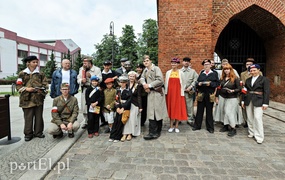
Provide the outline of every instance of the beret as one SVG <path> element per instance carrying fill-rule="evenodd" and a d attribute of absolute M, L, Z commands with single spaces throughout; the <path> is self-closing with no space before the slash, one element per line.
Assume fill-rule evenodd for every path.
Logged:
<path fill-rule="evenodd" d="M 24 58 L 24 62 L 26 63 L 32 61 L 33 60 L 37 60 L 39 59 L 35 56 L 27 56 L 29 57 Z"/>
<path fill-rule="evenodd" d="M 171 62 L 174 62 L 179 64 L 180 63 L 180 59 L 176 57 L 172 58 Z"/>
<path fill-rule="evenodd" d="M 203 65 L 207 62 L 211 64 L 211 60 L 207 59 L 206 59 L 202 61 L 202 65 Z"/>
<path fill-rule="evenodd" d="M 114 79 L 112 78 L 107 78 L 104 82 L 105 84 L 109 83 L 113 83 L 114 81 Z"/>
<path fill-rule="evenodd" d="M 93 75 L 92 77 L 91 75 L 90 81 L 95 80 L 95 81 L 99 81 L 101 79 L 95 75 Z"/>

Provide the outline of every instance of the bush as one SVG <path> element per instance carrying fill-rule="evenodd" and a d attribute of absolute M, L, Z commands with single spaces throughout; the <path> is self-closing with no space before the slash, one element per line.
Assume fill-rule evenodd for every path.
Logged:
<path fill-rule="evenodd" d="M 16 81 L 18 77 L 19 76 L 15 76 L 14 75 L 10 76 L 5 77 L 7 78 L 0 79 L 0 85 L 11 85 L 12 83 L 16 83 Z"/>
<path fill-rule="evenodd" d="M 12 80 L 0 79 L 0 85 L 11 85 L 12 83 L 16 83 L 16 80 Z"/>

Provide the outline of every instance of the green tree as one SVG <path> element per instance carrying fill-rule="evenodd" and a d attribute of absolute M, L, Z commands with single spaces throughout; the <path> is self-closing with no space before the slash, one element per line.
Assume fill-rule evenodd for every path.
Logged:
<path fill-rule="evenodd" d="M 52 75 L 55 70 L 56 70 L 57 66 L 54 55 L 54 54 L 53 50 L 50 57 L 50 61 L 47 62 L 45 68 L 44 66 L 43 71 L 46 77 L 50 79 L 51 77 L 52 79 Z"/>
<path fill-rule="evenodd" d="M 66 59 L 70 60 L 71 64 L 70 65 L 71 70 L 73 67 L 73 63 L 71 59 L 71 56 L 69 48 L 67 54 L 64 54 L 64 59 Z"/>
<path fill-rule="evenodd" d="M 157 21 L 152 19 L 148 19 L 144 21 L 143 28 L 143 32 L 141 36 L 138 40 L 138 53 L 141 58 L 144 54 L 146 54 L 150 56 L 150 57 L 157 66 L 158 60 L 158 30 Z"/>
<path fill-rule="evenodd" d="M 21 60 L 22 62 L 23 63 L 18 65 L 18 69 L 17 74 L 19 74 L 19 72 L 20 72 L 26 68 L 27 67 L 25 62 L 24 61 L 25 58 L 24 58 Z"/>
<path fill-rule="evenodd" d="M 137 45 L 136 38 L 133 27 L 132 25 L 125 25 L 125 27 L 123 27 L 122 35 L 119 39 L 120 43 L 120 53 L 119 58 L 126 57 L 133 63 L 137 61 L 138 57 L 137 52 Z"/>
<path fill-rule="evenodd" d="M 77 72 L 78 75 L 79 71 L 80 67 L 82 67 L 83 64 L 81 56 L 81 52 L 79 49 L 78 54 L 78 55 L 74 63 L 73 69 Z"/>
<path fill-rule="evenodd" d="M 116 36 L 110 36 L 106 34 L 107 35 L 104 35 L 102 40 L 100 41 L 102 42 L 95 45 L 96 52 L 92 54 L 92 56 L 94 59 L 94 65 L 98 66 L 99 67 L 103 67 L 103 65 L 104 61 L 108 60 L 112 60 L 112 48 L 114 48 L 114 58 L 113 67 L 114 69 L 120 66 L 120 62 L 118 60 L 118 51 L 119 47 Z"/>

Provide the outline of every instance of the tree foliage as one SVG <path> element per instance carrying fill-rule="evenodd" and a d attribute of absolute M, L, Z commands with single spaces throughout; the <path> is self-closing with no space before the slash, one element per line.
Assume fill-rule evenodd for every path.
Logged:
<path fill-rule="evenodd" d="M 140 54 L 148 54 L 153 61 L 153 63 L 157 65 L 158 61 L 158 28 L 156 20 L 150 19 L 148 19 L 144 21 L 143 27 L 143 31 L 142 36 L 140 40 Z"/>
<path fill-rule="evenodd" d="M 120 43 L 120 48 L 119 46 L 120 52 L 119 59 L 120 57 L 120 59 L 124 57 L 128 58 L 133 64 L 138 59 L 137 50 L 137 46 L 136 37 L 134 31 L 133 26 L 129 25 L 125 25 L 125 27 L 123 27 L 122 35 L 119 39 Z"/>
<path fill-rule="evenodd" d="M 79 49 L 78 54 L 78 55 L 74 63 L 73 69 L 77 72 L 78 75 L 79 71 L 80 67 L 82 67 L 83 64 L 81 56 L 81 52 Z"/>
<path fill-rule="evenodd" d="M 120 61 L 121 57 L 126 57 L 131 60 L 133 64 L 140 63 L 142 62 L 142 56 L 146 54 L 150 55 L 150 57 L 156 65 L 158 61 L 158 29 L 156 20 L 150 19 L 144 20 L 142 32 L 137 38 L 135 35 L 134 30 L 132 25 L 125 25 L 122 30 L 122 36 L 118 38 L 115 36 L 104 35 L 100 43 L 94 45 L 96 51 L 91 55 L 94 59 L 94 64 L 99 67 L 102 67 L 104 61 L 112 59 L 112 46 L 114 49 L 114 55 L 113 70 L 121 66 Z"/>
<path fill-rule="evenodd" d="M 106 34 L 107 35 L 104 35 L 102 40 L 100 41 L 102 42 L 95 45 L 96 52 L 92 55 L 94 59 L 94 65 L 98 66 L 99 67 L 103 67 L 103 65 L 104 61 L 109 60 L 111 61 L 112 59 L 112 49 L 113 47 L 114 58 L 113 67 L 116 68 L 120 66 L 120 63 L 117 57 L 119 53 L 118 48 L 119 47 L 118 42 L 116 36 L 110 36 Z"/>
<path fill-rule="evenodd" d="M 50 61 L 47 62 L 45 68 L 44 66 L 43 71 L 46 77 L 48 78 L 52 78 L 52 75 L 55 70 L 56 70 L 57 66 L 55 59 L 54 53 L 53 50 L 50 57 Z"/>

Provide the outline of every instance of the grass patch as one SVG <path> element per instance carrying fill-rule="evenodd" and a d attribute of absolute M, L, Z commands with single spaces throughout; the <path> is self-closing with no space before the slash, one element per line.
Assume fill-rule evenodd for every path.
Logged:
<path fill-rule="evenodd" d="M 8 94 L 12 96 L 12 92 L 0 92 L 0 95 L 4 95 Z M 14 96 L 19 96 L 19 94 L 20 93 L 16 92 L 15 91 Z"/>

